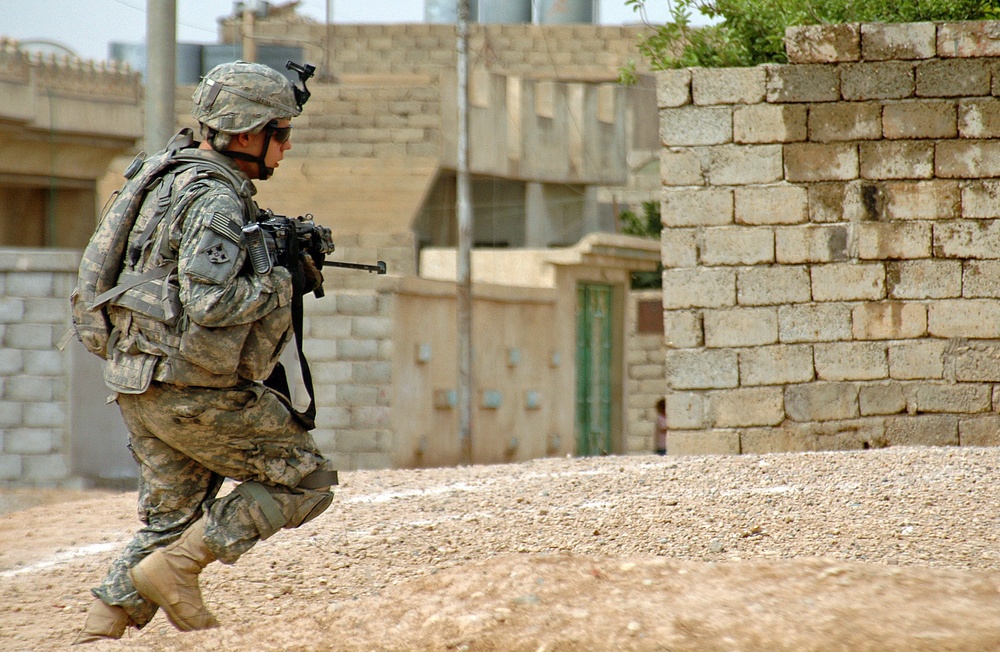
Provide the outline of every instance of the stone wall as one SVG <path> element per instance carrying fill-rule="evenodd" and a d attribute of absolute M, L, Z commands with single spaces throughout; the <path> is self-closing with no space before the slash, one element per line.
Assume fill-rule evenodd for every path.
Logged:
<path fill-rule="evenodd" d="M 655 448 L 656 402 L 665 396 L 668 390 L 664 372 L 664 362 L 666 350 L 662 331 L 647 331 L 641 326 L 640 311 L 645 312 L 654 306 L 659 313 L 661 302 L 661 292 L 656 289 L 629 292 L 626 308 L 626 331 L 625 346 L 627 385 L 627 404 L 626 415 L 627 423 L 626 452 L 633 454 L 651 453 Z"/>
<path fill-rule="evenodd" d="M 69 318 L 68 296 L 76 281 L 79 253 L 66 251 L 22 249 L 0 251 L 0 335 L 2 342 L 0 353 L 0 482 L 16 481 L 31 485 L 55 484 L 65 480 L 70 475 L 70 371 L 72 366 L 70 350 L 61 351 L 55 346 L 65 333 Z"/>
<path fill-rule="evenodd" d="M 306 59 L 319 67 L 328 61 L 332 75 L 349 79 L 354 76 L 425 75 L 436 78 L 442 69 L 453 69 L 456 61 L 456 27 L 449 24 L 323 24 L 279 19 L 261 19 L 256 22 L 253 36 L 261 43 L 303 46 Z M 634 59 L 641 70 L 644 64 L 637 47 L 640 37 L 651 33 L 651 29 L 641 26 L 490 24 L 469 25 L 469 65 L 487 67 L 491 72 L 553 79 L 604 80 L 617 78 L 619 67 Z M 221 41 L 229 43 L 240 43 L 242 24 L 238 18 L 229 18 L 221 24 Z"/>
<path fill-rule="evenodd" d="M 1000 58 L 999 22 L 939 24 L 857 24 L 790 29 L 786 37 L 790 64 L 743 69 L 694 69 L 667 71 L 658 75 L 658 102 L 661 110 L 664 313 L 671 452 L 727 453 L 874 447 L 899 444 L 1000 445 L 1000 189 Z"/>
<path fill-rule="evenodd" d="M 317 429 L 312 433 L 317 443 L 339 469 L 376 468 L 391 468 L 392 435 L 387 418 L 391 406 L 393 307 L 392 283 L 377 283 L 377 288 L 338 289 L 333 283 L 323 299 L 307 301 L 304 348 L 312 373 L 317 404 Z"/>

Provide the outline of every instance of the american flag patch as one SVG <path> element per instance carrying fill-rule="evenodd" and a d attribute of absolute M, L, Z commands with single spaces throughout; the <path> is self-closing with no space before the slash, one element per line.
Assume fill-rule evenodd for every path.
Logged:
<path fill-rule="evenodd" d="M 241 227 L 234 221 L 221 213 L 215 212 L 208 225 L 210 229 L 225 238 L 239 245 L 242 239 L 242 234 Z"/>

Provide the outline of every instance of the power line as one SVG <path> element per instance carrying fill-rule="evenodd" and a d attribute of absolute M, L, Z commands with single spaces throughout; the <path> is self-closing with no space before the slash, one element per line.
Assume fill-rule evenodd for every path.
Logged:
<path fill-rule="evenodd" d="M 214 28 L 207 28 L 200 25 L 196 25 L 183 21 L 178 18 L 177 21 L 177 25 L 185 27 L 199 31 L 216 35 L 218 31 Z M 137 6 L 125 0 L 112 0 L 112 2 L 129 8 L 142 14 L 145 16 L 147 12 L 145 6 Z"/>
<path fill-rule="evenodd" d="M 145 15 L 146 11 L 145 12 L 145 7 L 138 7 L 123 0 L 111 0 L 114 2 L 123 6 L 130 8 L 139 12 Z"/>

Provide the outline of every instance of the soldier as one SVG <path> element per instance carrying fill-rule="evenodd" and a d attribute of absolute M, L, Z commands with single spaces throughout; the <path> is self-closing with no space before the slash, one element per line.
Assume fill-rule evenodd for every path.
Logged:
<path fill-rule="evenodd" d="M 318 269 L 304 256 L 304 274 L 296 278 L 283 266 L 261 275 L 253 271 L 241 229 L 257 217 L 252 178 L 266 180 L 291 146 L 291 123 L 308 96 L 279 73 L 263 65 L 239 61 L 216 66 L 202 80 L 192 98 L 204 140 L 197 147 L 188 133 L 188 150 L 205 159 L 205 165 L 182 168 L 150 189 L 130 233 L 125 264 L 119 283 L 128 289 L 108 305 L 112 329 L 104 380 L 113 389 L 129 433 L 129 445 L 140 471 L 138 510 L 143 525 L 93 593 L 95 598 L 76 644 L 120 638 L 128 626 L 144 627 L 161 606 L 173 625 L 183 631 L 215 627 L 219 624 L 203 603 L 197 576 L 212 560 L 233 564 L 245 551 L 282 528 L 295 528 L 322 513 L 331 504 L 336 477 L 286 397 L 258 382 L 268 378 L 292 332 L 291 302 L 323 283 Z M 218 496 L 225 477 L 240 482 L 230 494 Z M 132 287 L 122 279 L 138 279 Z"/>

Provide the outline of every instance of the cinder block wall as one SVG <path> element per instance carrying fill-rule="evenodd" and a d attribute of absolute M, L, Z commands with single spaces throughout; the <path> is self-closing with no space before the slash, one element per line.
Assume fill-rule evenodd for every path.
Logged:
<path fill-rule="evenodd" d="M 392 435 L 389 423 L 393 354 L 394 296 L 391 291 L 343 288 L 332 284 L 325 297 L 308 303 L 304 347 L 313 377 L 317 404 L 317 428 L 313 433 L 316 442 L 339 469 L 391 468 Z"/>
<path fill-rule="evenodd" d="M 655 403 L 667 393 L 668 388 L 664 374 L 664 360 L 666 348 L 661 334 L 640 332 L 638 315 L 639 303 L 650 301 L 659 303 L 661 293 L 657 290 L 640 290 L 629 293 L 626 308 L 626 349 L 627 399 L 628 403 L 626 411 L 627 427 L 626 447 L 629 454 L 647 454 L 655 450 L 656 414 Z"/>
<path fill-rule="evenodd" d="M 658 73 L 658 104 L 660 108 L 665 331 L 671 453 L 724 453 L 863 448 L 893 445 L 998 445 L 1000 437 L 1000 140 L 1000 22 L 861 24 L 791 28 L 785 38 L 790 64 L 741 69 L 685 69 Z"/>
<path fill-rule="evenodd" d="M 317 84 L 308 108 L 296 122 L 296 135 L 302 143 L 298 157 L 370 157 L 381 158 L 404 157 L 435 157 L 439 156 L 441 95 L 439 87 L 411 83 L 381 84 L 354 83 L 333 85 Z"/>
<path fill-rule="evenodd" d="M 254 35 L 262 42 L 302 46 L 307 61 L 321 67 L 329 62 L 330 72 L 337 76 L 378 75 L 426 75 L 436 79 L 441 70 L 454 68 L 456 60 L 456 26 L 449 24 L 324 24 L 301 22 L 279 16 L 272 19 L 261 19 L 255 24 Z M 615 79 L 620 67 L 632 59 L 640 69 L 648 69 L 638 51 L 639 37 L 651 34 L 653 29 L 642 26 L 496 24 L 473 24 L 469 26 L 469 55 L 472 66 L 483 66 L 493 72 L 553 79 Z M 241 22 L 232 18 L 220 24 L 220 37 L 223 42 L 235 43 L 241 40 Z"/>
<path fill-rule="evenodd" d="M 66 331 L 69 320 L 69 305 L 67 298 L 76 282 L 79 252 L 25 249 L 0 251 L 0 335 L 3 343 L 0 356 L 0 486 L 15 482 L 28 485 L 60 485 L 70 476 L 70 351 L 59 351 L 56 346 Z"/>

